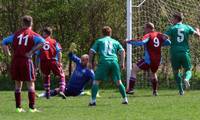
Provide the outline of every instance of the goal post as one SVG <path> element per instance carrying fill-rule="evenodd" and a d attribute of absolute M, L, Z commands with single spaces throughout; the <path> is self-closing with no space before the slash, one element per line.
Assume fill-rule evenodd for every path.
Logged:
<path fill-rule="evenodd" d="M 127 39 L 129 39 L 129 41 L 132 37 L 132 0 L 127 0 Z M 132 46 L 129 44 L 127 44 L 127 53 L 126 66 L 127 70 L 126 81 L 127 85 L 126 86 L 128 89 L 129 85 L 129 79 L 131 75 L 132 63 Z"/>

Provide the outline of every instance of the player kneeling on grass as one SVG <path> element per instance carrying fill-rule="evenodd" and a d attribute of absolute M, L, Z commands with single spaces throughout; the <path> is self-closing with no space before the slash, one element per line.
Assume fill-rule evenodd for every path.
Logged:
<path fill-rule="evenodd" d="M 112 38 L 111 37 L 112 33 L 112 29 L 108 26 L 104 26 L 102 30 L 103 37 L 95 41 L 94 45 L 92 47 L 89 52 L 90 60 L 89 59 L 90 65 L 88 65 L 92 68 L 93 55 L 97 53 L 99 56 L 99 60 L 97 68 L 95 74 L 95 80 L 93 81 L 92 90 L 92 95 L 91 100 L 89 104 L 89 106 L 95 106 L 96 104 L 96 96 L 99 89 L 99 85 L 100 81 L 105 80 L 107 80 L 109 76 L 111 76 L 115 83 L 119 88 L 119 90 L 123 98 L 123 100 L 122 104 L 128 104 L 128 101 L 126 93 L 125 88 L 121 80 L 121 77 L 120 66 L 119 66 L 117 54 L 119 53 L 121 58 L 121 68 L 124 69 L 124 66 L 125 52 L 122 46 L 119 42 Z"/>
<path fill-rule="evenodd" d="M 35 107 L 35 85 L 34 80 L 35 82 L 35 77 L 34 68 L 32 60 L 32 56 L 35 51 L 39 49 L 43 46 L 45 41 L 41 36 L 34 32 L 32 30 L 33 21 L 31 16 L 24 16 L 22 19 L 23 28 L 6 38 L 2 41 L 2 43 L 3 49 L 6 54 L 10 55 L 10 52 L 7 45 L 10 44 L 12 45 L 13 55 L 12 54 L 11 71 L 11 76 L 14 81 L 15 79 L 15 91 L 16 111 L 19 112 L 25 112 L 21 105 L 21 92 L 22 86 L 24 81 L 26 81 L 28 87 L 29 109 L 30 112 L 38 112 L 38 111 Z"/>
<path fill-rule="evenodd" d="M 55 76 L 56 75 L 59 79 L 59 93 L 62 97 L 64 95 L 65 83 L 65 76 L 62 67 L 61 63 L 61 59 L 62 53 L 61 54 L 62 49 L 58 42 L 54 39 L 51 38 L 52 33 L 52 29 L 49 27 L 48 27 L 43 30 L 43 36 L 45 39 L 45 43 L 43 47 L 37 53 L 39 57 L 40 61 L 40 68 L 42 73 L 44 77 L 44 86 L 46 93 L 46 98 L 49 99 L 50 97 L 50 76 L 51 70 Z"/>
<path fill-rule="evenodd" d="M 127 89 L 127 93 L 129 94 L 133 94 L 136 81 L 136 75 L 139 70 L 143 70 L 147 71 L 150 70 L 150 77 L 152 85 L 153 93 L 154 97 L 158 95 L 157 89 L 158 91 L 158 81 L 156 73 L 161 62 L 161 46 L 164 45 L 170 45 L 171 42 L 167 39 L 163 39 L 164 37 L 164 35 L 162 33 L 158 32 L 155 31 L 154 24 L 149 22 L 150 23 L 145 24 L 145 25 L 144 29 L 147 34 L 141 39 L 143 40 L 131 40 L 126 42 L 129 44 L 131 44 L 135 46 L 144 46 L 145 48 L 145 53 L 144 59 L 140 60 L 137 64 L 133 64 L 133 67 L 131 75 L 129 82 L 129 88 Z"/>
<path fill-rule="evenodd" d="M 191 26 L 187 25 L 182 23 L 183 19 L 183 14 L 181 13 L 175 13 L 172 18 L 171 20 L 172 26 L 169 27 L 165 33 L 165 35 L 171 39 L 172 43 L 170 49 L 171 64 L 172 66 L 174 77 L 176 81 L 179 90 L 179 94 L 182 95 L 184 94 L 183 85 L 182 86 L 182 81 L 186 82 L 185 83 L 186 88 L 189 88 L 190 84 L 189 83 L 190 78 L 191 80 L 192 74 L 192 70 L 191 72 L 192 67 L 191 62 L 191 58 L 189 44 L 189 38 L 192 34 L 200 37 L 200 33 L 199 29 L 194 30 Z M 182 74 L 181 76 L 180 70 L 182 67 L 184 70 L 183 76 Z"/>
<path fill-rule="evenodd" d="M 66 85 L 64 93 L 65 96 L 78 96 L 82 93 L 83 93 L 85 85 L 90 81 L 93 81 L 94 79 L 94 74 L 93 70 L 89 69 L 88 66 L 89 56 L 86 54 L 82 55 L 81 58 L 77 57 L 76 55 L 71 52 L 68 55 L 69 59 L 73 61 L 74 63 L 75 61 L 76 66 L 75 70 L 74 70 L 70 79 Z M 51 89 L 50 95 L 53 96 L 57 95 L 59 90 L 57 87 L 56 89 L 52 90 Z M 63 98 L 65 98 L 64 96 Z"/>

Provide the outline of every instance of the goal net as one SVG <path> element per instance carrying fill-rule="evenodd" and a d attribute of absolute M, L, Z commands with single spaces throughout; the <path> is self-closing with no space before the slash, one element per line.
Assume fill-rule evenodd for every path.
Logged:
<path fill-rule="evenodd" d="M 194 27 L 199 27 L 200 23 L 200 7 L 199 0 L 133 0 L 132 3 L 132 33 L 133 38 L 141 38 L 144 34 L 144 24 L 148 22 L 152 22 L 155 26 L 157 31 L 164 32 L 170 24 L 170 22 L 169 21 L 174 12 L 181 12 L 183 13 L 185 17 L 184 19 L 184 23 L 188 24 Z M 162 54 L 162 58 L 163 57 L 161 66 L 158 72 L 158 77 L 160 81 L 160 84 L 164 86 L 171 87 L 171 85 L 176 85 L 170 83 L 174 83 L 173 76 L 171 71 L 171 67 L 170 63 L 169 58 L 168 48 L 163 48 Z M 198 44 L 200 43 L 198 39 L 194 37 L 191 37 L 190 40 L 191 52 L 193 64 L 193 71 L 195 72 L 197 71 L 200 55 L 200 50 L 198 50 Z M 137 85 L 137 86 L 141 87 L 145 87 L 149 85 L 150 83 L 148 78 L 149 74 L 148 72 L 140 72 L 138 76 Z M 144 51 L 143 47 L 133 47 L 132 50 L 132 60 L 134 63 L 141 59 L 143 56 Z"/>

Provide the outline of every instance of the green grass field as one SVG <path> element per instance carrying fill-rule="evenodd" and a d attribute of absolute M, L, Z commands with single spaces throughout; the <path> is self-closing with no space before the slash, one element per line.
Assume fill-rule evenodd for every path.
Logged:
<path fill-rule="evenodd" d="M 37 113 L 15 113 L 15 106 L 13 92 L 7 91 L 0 91 L 0 120 L 200 120 L 200 91 L 192 91 L 186 92 L 185 96 L 179 96 L 176 90 L 159 90 L 159 96 L 155 97 L 151 96 L 151 90 L 137 90 L 135 95 L 129 95 L 129 105 L 122 105 L 120 96 L 118 92 L 114 90 L 102 90 L 100 92 L 101 98 L 98 98 L 96 107 L 88 107 L 89 96 L 74 97 L 69 97 L 68 99 L 64 100 L 58 97 L 55 97 L 49 100 L 42 98 L 37 99 L 37 107 L 43 112 Z M 27 108 L 27 93 L 23 92 L 23 105 L 26 110 Z"/>

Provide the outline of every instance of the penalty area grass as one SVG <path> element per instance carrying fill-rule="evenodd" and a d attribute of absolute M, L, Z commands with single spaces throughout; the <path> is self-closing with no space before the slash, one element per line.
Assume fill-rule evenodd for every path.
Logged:
<path fill-rule="evenodd" d="M 128 105 L 121 105 L 121 98 L 119 92 L 116 90 L 101 90 L 100 93 L 101 98 L 97 98 L 97 107 L 89 107 L 88 104 L 90 97 L 88 96 L 70 97 L 64 100 L 59 97 L 53 97 L 47 101 L 45 98 L 36 98 L 36 104 L 37 108 L 42 111 L 39 113 L 28 113 L 30 112 L 22 113 L 16 113 L 15 108 L 14 93 L 11 91 L 0 91 L 0 120 L 29 120 L 27 119 L 34 120 L 200 120 L 199 110 L 200 112 L 200 91 L 192 91 L 185 92 L 185 96 L 179 96 L 177 90 L 159 90 L 159 96 L 155 97 L 151 95 L 151 90 L 143 89 L 138 89 L 134 95 L 128 95 L 129 103 Z M 27 93 L 23 91 L 23 99 L 22 104 L 24 109 L 28 111 L 28 102 Z"/>

